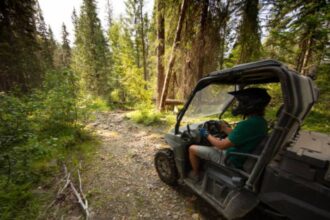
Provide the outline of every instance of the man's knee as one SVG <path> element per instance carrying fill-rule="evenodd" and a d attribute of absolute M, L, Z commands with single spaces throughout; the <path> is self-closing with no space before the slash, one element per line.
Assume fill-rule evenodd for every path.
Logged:
<path fill-rule="evenodd" d="M 199 145 L 191 145 L 189 148 L 189 152 L 195 154 L 196 154 L 196 153 L 198 146 Z"/>

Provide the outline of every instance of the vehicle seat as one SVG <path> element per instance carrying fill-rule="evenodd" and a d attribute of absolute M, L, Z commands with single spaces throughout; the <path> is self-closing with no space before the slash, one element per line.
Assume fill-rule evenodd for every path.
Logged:
<path fill-rule="evenodd" d="M 243 170 L 248 173 L 251 173 L 252 169 L 253 169 L 255 164 L 256 164 L 257 160 L 253 158 L 247 158 L 243 165 Z M 251 153 L 252 154 L 256 155 L 260 155 L 267 141 L 269 136 L 267 136 L 269 135 L 265 136 L 257 146 Z"/>

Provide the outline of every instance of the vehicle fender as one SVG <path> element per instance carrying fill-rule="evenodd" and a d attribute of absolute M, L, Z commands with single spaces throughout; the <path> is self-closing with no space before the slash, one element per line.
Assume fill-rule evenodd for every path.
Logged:
<path fill-rule="evenodd" d="M 174 153 L 174 157 L 176 165 L 177 168 L 180 175 L 180 176 L 184 176 L 184 174 L 187 162 L 187 158 L 186 147 L 189 146 L 189 142 L 187 141 L 180 137 L 182 136 L 172 134 L 170 133 L 171 134 L 166 134 L 165 137 L 164 137 L 167 143 L 172 149 Z"/>
<path fill-rule="evenodd" d="M 180 136 L 173 134 L 169 133 L 171 134 L 166 134 L 164 137 L 167 144 L 171 146 L 172 149 L 176 149 L 174 148 L 179 147 L 184 143 L 181 138 Z"/>

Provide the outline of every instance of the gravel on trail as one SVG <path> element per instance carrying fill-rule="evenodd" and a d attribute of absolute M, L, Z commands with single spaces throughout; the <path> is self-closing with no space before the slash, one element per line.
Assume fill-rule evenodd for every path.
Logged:
<path fill-rule="evenodd" d="M 171 187 L 162 182 L 159 178 L 154 167 L 154 156 L 158 149 L 167 147 L 163 137 L 164 133 L 158 128 L 144 126 L 136 124 L 125 118 L 125 112 L 108 112 L 104 113 L 97 113 L 95 120 L 86 127 L 95 132 L 99 138 L 100 142 L 100 146 L 97 150 L 91 161 L 85 162 L 84 168 L 81 172 L 84 192 L 87 196 L 91 215 L 91 219 L 116 219 L 120 220 L 127 219 L 219 219 L 223 219 L 213 208 L 200 198 L 195 196 L 190 190 L 183 186 Z M 72 211 L 72 215 L 65 219 L 83 219 L 82 212 Z"/>

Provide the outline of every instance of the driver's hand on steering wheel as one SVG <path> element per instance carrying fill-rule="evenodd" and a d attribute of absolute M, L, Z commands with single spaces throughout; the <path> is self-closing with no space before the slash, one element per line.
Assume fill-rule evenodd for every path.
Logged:
<path fill-rule="evenodd" d="M 205 128 L 200 128 L 199 131 L 199 133 L 201 137 L 205 137 L 206 138 L 209 134 L 208 130 Z"/>

